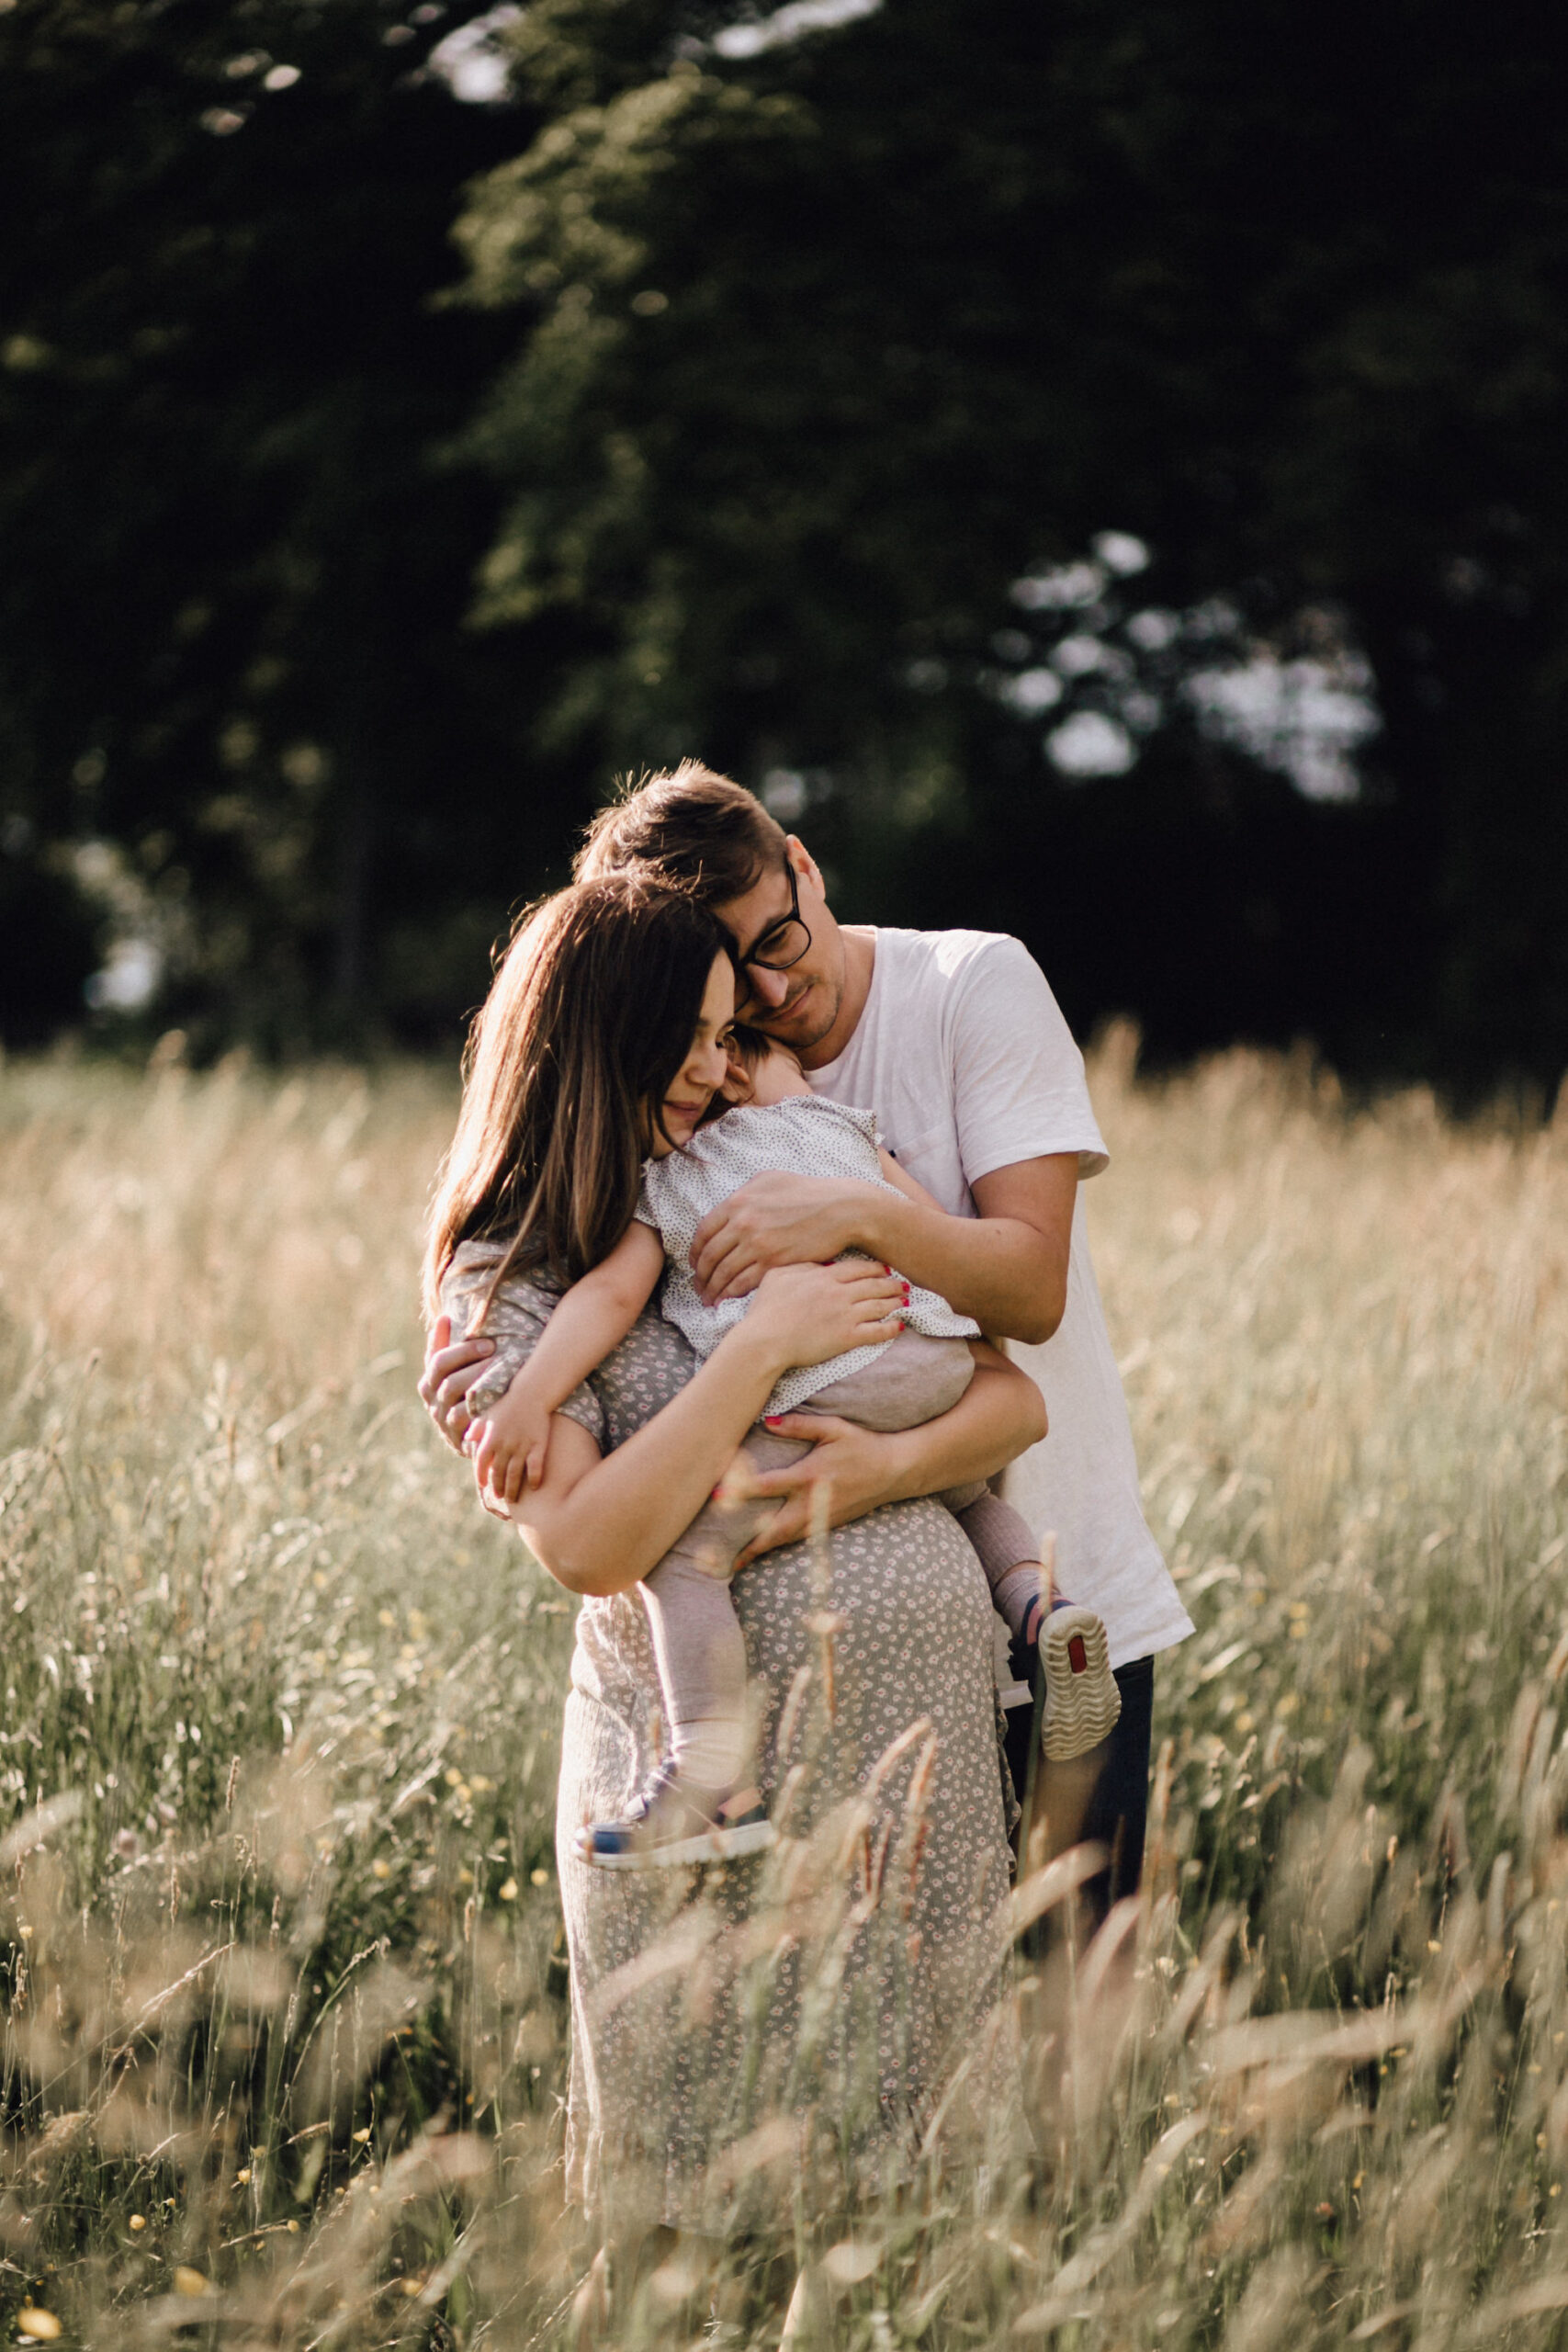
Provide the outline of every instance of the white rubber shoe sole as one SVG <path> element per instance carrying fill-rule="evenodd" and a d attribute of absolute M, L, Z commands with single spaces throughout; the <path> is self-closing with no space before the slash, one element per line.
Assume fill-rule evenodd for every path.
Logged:
<path fill-rule="evenodd" d="M 1050 1613 L 1039 1644 L 1046 1693 L 1041 1739 L 1046 1758 L 1063 1763 L 1078 1758 L 1105 1739 L 1121 1715 L 1122 1699 L 1109 1665 L 1106 1628 L 1098 1613 L 1086 1606 L 1068 1606 Z"/>

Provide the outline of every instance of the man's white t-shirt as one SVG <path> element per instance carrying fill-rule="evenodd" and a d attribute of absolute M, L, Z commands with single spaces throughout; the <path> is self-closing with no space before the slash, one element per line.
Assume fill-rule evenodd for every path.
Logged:
<path fill-rule="evenodd" d="M 999 934 L 876 928 L 871 992 L 852 1036 L 837 1060 L 807 1074 L 814 1089 L 835 1101 L 874 1109 L 886 1147 L 951 1214 L 976 1215 L 972 1185 L 997 1169 L 1043 1156 L 1077 1151 L 1081 1179 L 1100 1174 L 1110 1162 L 1088 1094 L 1082 1058 L 1041 969 L 1018 940 Z M 1055 1336 L 1040 1347 L 1010 1343 L 1009 1353 L 1038 1383 L 1046 1402 L 1050 1433 L 1004 1474 L 1003 1494 L 1038 1532 L 1055 1531 L 1059 1589 L 1104 1617 L 1113 1667 L 1168 1648 L 1194 1630 L 1143 1515 L 1130 1423 L 1089 1251 L 1080 1192 L 1073 1221 L 1066 1313 Z"/>

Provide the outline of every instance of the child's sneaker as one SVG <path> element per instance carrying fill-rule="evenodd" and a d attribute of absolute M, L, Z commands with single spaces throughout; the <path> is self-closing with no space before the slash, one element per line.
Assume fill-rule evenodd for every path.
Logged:
<path fill-rule="evenodd" d="M 1046 1618 L 1039 1642 L 1040 1665 L 1045 1685 L 1041 1736 L 1044 1753 L 1052 1761 L 1067 1761 L 1080 1757 L 1106 1738 L 1120 1716 L 1122 1698 L 1109 1665 L 1107 1635 L 1101 1617 L 1087 1606 L 1070 1604 L 1055 1608 Z"/>
<path fill-rule="evenodd" d="M 766 1814 L 759 1791 L 753 1785 L 730 1792 L 709 1790 L 679 1779 L 671 1764 L 662 1764 L 635 1800 L 625 1819 L 587 1824 L 575 1834 L 574 1849 L 578 1859 L 595 1868 L 621 1871 L 642 1871 L 733 1860 L 763 1851 L 776 1843 L 777 1832 Z"/>

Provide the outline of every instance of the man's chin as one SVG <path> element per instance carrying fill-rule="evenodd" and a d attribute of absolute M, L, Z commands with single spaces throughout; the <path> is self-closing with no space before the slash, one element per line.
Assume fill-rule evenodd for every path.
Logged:
<path fill-rule="evenodd" d="M 754 1020 L 754 1024 L 770 1036 L 796 1052 L 809 1051 L 829 1034 L 838 1017 L 838 1001 L 827 1001 L 827 992 L 819 983 L 813 983 L 794 1004 Z"/>

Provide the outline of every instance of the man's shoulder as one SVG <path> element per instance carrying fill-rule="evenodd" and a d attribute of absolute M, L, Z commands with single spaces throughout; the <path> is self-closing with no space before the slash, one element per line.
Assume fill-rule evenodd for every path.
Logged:
<path fill-rule="evenodd" d="M 902 990 L 928 989 L 940 996 L 960 998 L 969 987 L 1040 968 L 1023 943 L 1011 934 L 970 929 L 920 930 L 878 927 L 876 933 L 878 961 L 885 961 L 885 975 Z"/>
<path fill-rule="evenodd" d="M 998 956 L 1028 956 L 1029 951 L 1018 938 L 1009 933 L 964 928 L 925 930 L 877 925 L 875 934 L 878 956 L 887 951 L 897 960 L 946 973 L 957 973 L 981 961 Z"/>

